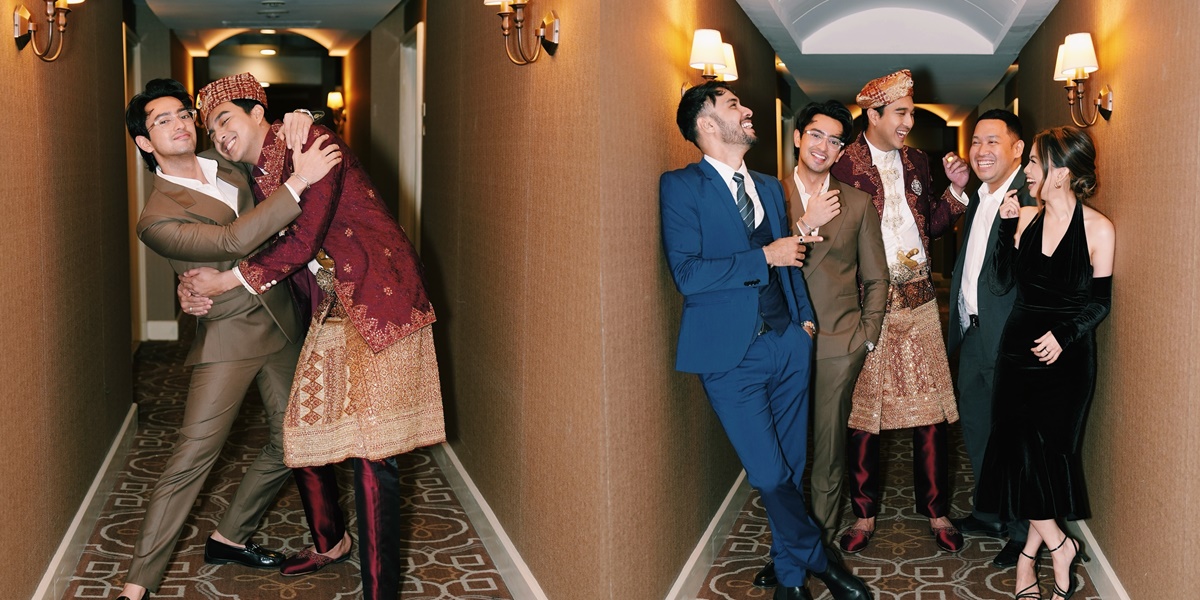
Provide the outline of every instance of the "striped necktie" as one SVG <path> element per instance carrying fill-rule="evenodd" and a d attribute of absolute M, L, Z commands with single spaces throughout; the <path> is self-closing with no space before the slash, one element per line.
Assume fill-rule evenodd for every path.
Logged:
<path fill-rule="evenodd" d="M 751 203 L 745 187 L 744 176 L 740 173 L 733 173 L 733 179 L 736 185 L 736 206 L 743 221 L 748 235 L 752 233 L 754 228 L 755 216 L 753 204 Z"/>

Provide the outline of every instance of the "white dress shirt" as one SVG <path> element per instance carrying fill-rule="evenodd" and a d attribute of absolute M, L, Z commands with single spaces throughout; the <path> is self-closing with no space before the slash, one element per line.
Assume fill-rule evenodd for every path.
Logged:
<path fill-rule="evenodd" d="M 978 190 L 979 204 L 976 209 L 972 222 L 967 225 L 971 228 L 967 246 L 964 250 L 964 264 L 960 292 L 959 304 L 960 320 L 964 329 L 969 327 L 969 315 L 978 315 L 978 286 L 979 276 L 983 266 L 992 227 L 1000 206 L 1016 175 L 1019 170 L 1015 169 L 993 193 L 988 191 L 988 183 L 981 184 Z"/>
<path fill-rule="evenodd" d="M 743 162 L 736 170 L 711 156 L 705 155 L 704 159 L 716 169 L 718 173 L 725 182 L 731 193 L 731 197 L 736 205 L 737 195 L 737 185 L 733 180 L 733 173 L 741 173 L 744 179 L 745 188 L 754 209 L 755 217 L 754 222 L 756 227 L 760 225 L 765 215 L 763 208 L 753 181 L 748 172 Z"/>
<path fill-rule="evenodd" d="M 156 168 L 156 174 L 165 180 L 216 199 L 229 207 L 235 215 L 239 215 L 238 206 L 238 191 L 236 187 L 229 183 L 219 179 L 217 175 L 218 163 L 214 160 L 202 157 L 196 156 L 196 160 L 206 181 L 170 175 L 163 172 L 160 166 Z"/>
<path fill-rule="evenodd" d="M 796 186 L 801 199 L 803 209 L 807 214 L 809 199 L 814 195 L 819 195 L 828 191 L 830 182 L 830 175 L 827 173 L 822 185 L 814 194 L 807 193 L 798 173 L 799 166 L 795 168 L 793 176 Z M 811 235 L 818 235 L 819 226 L 812 229 Z"/>
<path fill-rule="evenodd" d="M 898 150 L 887 152 L 878 149 L 866 141 L 871 153 L 873 163 L 879 171 L 886 196 L 894 195 L 899 201 L 894 203 L 885 201 L 881 217 L 882 233 L 888 265 L 900 263 L 899 256 L 905 256 L 914 248 L 917 252 L 909 258 L 918 263 L 923 263 L 927 260 L 921 236 L 907 201 L 904 166 Z M 899 176 L 892 181 L 883 174 L 888 167 L 898 170 Z"/>

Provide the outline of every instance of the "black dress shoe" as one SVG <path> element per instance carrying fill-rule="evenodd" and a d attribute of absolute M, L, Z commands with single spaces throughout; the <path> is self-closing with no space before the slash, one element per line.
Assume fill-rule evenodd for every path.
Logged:
<path fill-rule="evenodd" d="M 271 569 L 278 568 L 285 558 L 283 553 L 265 549 L 253 543 L 247 543 L 244 548 L 228 545 L 210 538 L 206 541 L 204 553 L 204 561 L 209 564 L 223 564 L 234 563 L 253 568 Z"/>
<path fill-rule="evenodd" d="M 141 600 L 150 600 L 151 594 L 148 590 L 142 596 Z M 131 600 L 130 598 L 124 595 L 122 595 L 117 598 L 117 600 Z"/>
<path fill-rule="evenodd" d="M 812 574 L 826 585 L 835 600 L 871 600 L 872 596 L 870 590 L 862 580 L 852 574 L 836 561 L 829 561 L 827 568 L 824 572 Z"/>
<path fill-rule="evenodd" d="M 955 528 L 964 533 L 979 534 L 992 537 L 1007 537 L 1007 527 L 1002 522 L 991 522 L 980 520 L 972 514 L 962 518 L 954 519 L 950 519 Z"/>
<path fill-rule="evenodd" d="M 768 562 L 756 575 L 753 581 L 753 585 L 760 588 L 770 588 L 778 586 L 778 582 L 775 572 L 773 560 Z"/>
<path fill-rule="evenodd" d="M 994 558 L 992 562 L 993 566 L 999 568 L 1009 568 L 1016 565 L 1025 544 L 1024 540 L 1021 541 L 1010 539 Z"/>
<path fill-rule="evenodd" d="M 775 589 L 773 596 L 773 600 L 812 600 L 812 596 L 805 586 L 791 587 L 780 586 Z"/>

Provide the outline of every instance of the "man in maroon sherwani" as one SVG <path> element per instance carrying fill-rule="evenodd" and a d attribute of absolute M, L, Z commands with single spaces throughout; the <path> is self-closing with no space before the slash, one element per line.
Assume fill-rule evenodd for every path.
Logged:
<path fill-rule="evenodd" d="M 868 82 L 856 99 L 868 119 L 867 130 L 848 146 L 831 171 L 835 178 L 870 194 L 881 219 L 881 228 L 890 281 L 882 333 L 878 345 L 868 355 L 855 386 L 849 423 L 847 464 L 850 475 L 851 506 L 858 520 L 838 541 L 844 551 L 854 553 L 866 548 L 873 533 L 880 503 L 879 432 L 883 430 L 912 428 L 916 511 L 929 518 L 932 536 L 940 548 L 955 553 L 963 547 L 962 534 L 949 522 L 950 492 L 948 488 L 946 426 L 958 418 L 929 264 L 929 240 L 947 232 L 966 207 L 948 190 L 939 197 L 933 191 L 928 155 L 903 144 L 914 123 L 911 72 L 904 70 Z M 954 189 L 960 196 L 969 176 L 967 166 L 950 153 L 942 162 Z"/>
<path fill-rule="evenodd" d="M 306 299 L 313 318 L 298 369 L 284 426 L 285 460 L 295 471 L 315 545 L 286 560 L 280 570 L 285 575 L 305 575 L 348 556 L 351 544 L 337 500 L 337 486 L 332 464 L 348 459 L 353 463 L 364 599 L 394 599 L 398 596 L 401 564 L 399 549 L 401 499 L 396 456 L 414 448 L 445 441 L 439 382 L 430 326 L 436 318 L 426 294 L 421 264 L 414 248 L 379 198 L 363 167 L 340 138 L 332 136 L 344 159 L 333 171 L 301 192 L 301 214 L 270 246 L 222 274 L 209 269 L 184 280 L 197 295 L 210 296 L 241 285 L 258 294 L 288 279 L 302 304 Z M 277 124 L 270 124 L 264 117 L 266 97 L 260 84 L 249 72 L 217 80 L 199 91 L 196 104 L 218 152 L 229 160 L 251 165 L 256 198 L 265 198 L 294 172 Z M 305 362 L 320 354 L 346 357 L 340 364 Z M 345 332 L 335 345 L 315 347 L 313 343 L 329 344 L 320 334 L 329 331 Z M 313 128 L 308 141 L 332 132 L 320 126 Z"/>

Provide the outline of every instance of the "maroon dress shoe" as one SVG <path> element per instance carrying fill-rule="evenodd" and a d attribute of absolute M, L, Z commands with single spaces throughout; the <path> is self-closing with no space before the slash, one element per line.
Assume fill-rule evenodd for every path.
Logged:
<path fill-rule="evenodd" d="M 318 553 L 313 548 L 307 548 L 300 551 L 295 555 L 284 560 L 280 567 L 280 574 L 287 577 L 304 575 L 316 572 L 329 565 L 342 562 L 350 558 L 351 553 L 349 549 L 341 556 L 336 558 L 331 558 Z"/>
<path fill-rule="evenodd" d="M 839 544 L 844 552 L 852 554 L 857 553 L 863 550 L 867 547 L 872 536 L 875 530 L 866 530 L 852 527 L 844 532 L 839 540 Z"/>
<path fill-rule="evenodd" d="M 960 531 L 952 526 L 947 527 L 931 528 L 931 532 L 937 545 L 944 550 L 953 553 L 959 552 L 964 547 L 964 540 Z"/>

